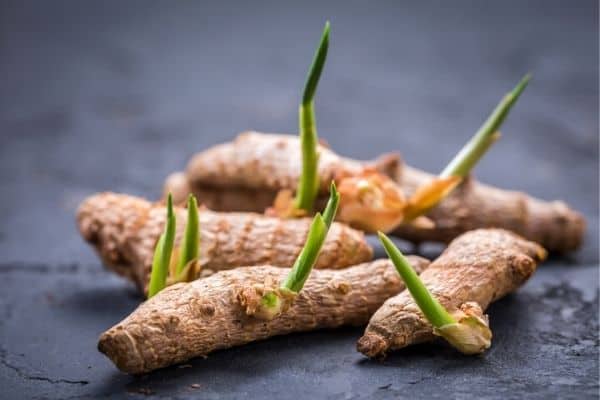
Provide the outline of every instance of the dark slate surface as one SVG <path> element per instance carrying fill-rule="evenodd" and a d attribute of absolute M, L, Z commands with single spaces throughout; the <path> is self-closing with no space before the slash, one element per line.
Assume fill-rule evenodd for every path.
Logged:
<path fill-rule="evenodd" d="M 0 396 L 4 398 L 142 398 L 146 396 L 218 398 L 438 398 L 595 398 L 598 394 L 598 7 L 595 1 L 562 2 L 532 1 L 421 3 L 347 1 L 320 5 L 316 2 L 204 5 L 198 2 L 70 2 L 5 2 L 0 3 L 0 201 L 0 277 Z M 156 198 L 163 176 L 183 166 L 191 153 L 248 129 L 288 132 L 296 130 L 296 106 L 313 48 L 325 18 L 332 19 L 331 52 L 316 102 L 320 132 L 340 153 L 365 158 L 397 148 L 411 164 L 434 171 L 440 169 L 498 100 L 527 70 L 535 77 L 503 130 L 505 135 L 477 170 L 477 176 L 493 184 L 523 190 L 547 199 L 562 198 L 584 213 L 589 221 L 586 245 L 579 253 L 549 261 L 524 289 L 492 306 L 490 311 L 495 337 L 494 346 L 484 357 L 464 358 L 442 345 L 420 346 L 394 354 L 382 363 L 365 360 L 353 347 L 362 330 L 353 329 L 292 335 L 221 352 L 187 365 L 136 378 L 120 374 L 95 348 L 98 335 L 132 311 L 140 300 L 130 285 L 109 274 L 75 232 L 73 215 L 78 202 L 95 191 L 115 190 Z"/>

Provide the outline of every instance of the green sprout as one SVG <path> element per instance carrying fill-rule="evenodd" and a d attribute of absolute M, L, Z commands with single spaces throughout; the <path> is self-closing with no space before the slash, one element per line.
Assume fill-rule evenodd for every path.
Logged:
<path fill-rule="evenodd" d="M 411 198 L 409 206 L 406 208 L 403 222 L 409 222 L 425 214 L 447 197 L 470 172 L 485 153 L 499 137 L 499 128 L 506 118 L 510 110 L 526 87 L 531 77 L 528 73 L 522 79 L 514 89 L 505 96 L 475 134 L 456 155 L 439 175 L 431 181 L 418 188 Z"/>
<path fill-rule="evenodd" d="M 176 275 L 180 275 L 188 263 L 198 258 L 199 250 L 199 221 L 197 201 L 194 195 L 190 194 L 188 198 L 187 215 L 187 222 L 176 269 Z"/>
<path fill-rule="evenodd" d="M 305 244 L 286 278 L 283 280 L 278 288 L 267 290 L 262 296 L 260 300 L 260 306 L 253 314 L 258 318 L 270 320 L 276 317 L 287 309 L 295 297 L 302 289 L 311 272 L 314 265 L 318 257 L 338 208 L 340 197 L 334 184 L 332 182 L 330 196 L 322 217 L 320 213 L 316 214 L 310 227 Z"/>
<path fill-rule="evenodd" d="M 282 284 L 281 288 L 297 293 L 301 290 L 315 263 L 325 240 L 329 229 L 337 211 L 340 197 L 334 184 L 332 182 L 330 192 L 330 196 L 322 217 L 319 212 L 314 218 L 312 223 L 304 246 L 287 277 Z"/>
<path fill-rule="evenodd" d="M 330 227 L 332 223 L 335 218 L 339 204 L 340 199 L 340 195 L 333 180 L 332 180 L 330 187 L 330 199 L 329 199 L 322 216 L 328 228 Z"/>
<path fill-rule="evenodd" d="M 170 192 L 167 199 L 167 217 L 165 229 L 161 235 L 157 243 L 154 254 L 152 266 L 151 276 L 148 293 L 148 298 L 150 298 L 166 287 L 166 282 L 171 256 L 173 249 L 175 237 L 176 223 L 176 218 L 173 209 L 172 196 Z"/>
<path fill-rule="evenodd" d="M 499 137 L 498 130 L 506 118 L 510 110 L 526 87 L 532 75 L 526 74 L 513 90 L 506 95 L 499 103 L 488 118 L 470 140 L 451 161 L 441 173 L 440 177 L 444 178 L 453 176 L 466 177 L 474 166 L 496 140 Z"/>
<path fill-rule="evenodd" d="M 193 278 L 193 264 L 190 263 L 199 257 L 199 221 L 197 201 L 193 195 L 188 196 L 187 218 L 187 222 L 182 242 L 176 263 L 171 264 L 171 259 L 173 254 L 176 228 L 176 219 L 173 207 L 172 196 L 170 192 L 167 199 L 167 218 L 164 232 L 160 236 L 155 248 L 154 252 L 150 282 L 148 292 L 148 298 L 151 298 L 163 289 L 168 285 L 178 282 L 186 281 Z"/>
<path fill-rule="evenodd" d="M 315 54 L 306 82 L 301 104 L 299 108 L 299 125 L 302 155 L 302 171 L 295 200 L 295 205 L 297 209 L 304 210 L 309 213 L 312 211 L 315 199 L 318 193 L 319 186 L 318 167 L 318 160 L 319 156 L 317 150 L 318 140 L 315 117 L 314 106 L 314 97 L 321 74 L 326 60 L 329 42 L 329 37 L 330 25 L 327 20 L 322 34 L 319 46 Z"/>
<path fill-rule="evenodd" d="M 466 303 L 458 310 L 454 316 L 449 313 L 429 291 L 406 258 L 385 234 L 378 232 L 379 238 L 386 252 L 415 302 L 425 317 L 433 327 L 433 333 L 446 339 L 451 345 L 464 354 L 478 354 L 490 347 L 492 334 L 487 322 L 487 318 L 483 316 L 481 309 L 476 303 Z"/>
<path fill-rule="evenodd" d="M 432 296 L 406 258 L 394 244 L 385 234 L 378 232 L 379 238 L 388 256 L 394 265 L 416 303 L 429 322 L 435 327 L 439 327 L 456 322 L 443 306 Z"/>

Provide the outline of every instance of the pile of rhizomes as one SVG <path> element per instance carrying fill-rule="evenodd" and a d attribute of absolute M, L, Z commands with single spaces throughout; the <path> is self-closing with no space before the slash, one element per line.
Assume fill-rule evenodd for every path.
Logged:
<path fill-rule="evenodd" d="M 287 333 L 351 325 L 367 327 L 356 348 L 369 357 L 381 357 L 390 351 L 441 337 L 464 354 L 478 354 L 490 347 L 492 335 L 485 310 L 492 302 L 516 290 L 530 278 L 548 251 L 558 253 L 575 251 L 581 244 L 585 229 L 584 218 L 561 201 L 546 202 L 520 192 L 503 190 L 480 183 L 470 177 L 470 169 L 499 136 L 498 128 L 528 82 L 528 76 L 504 98 L 480 130 L 441 174 L 433 175 L 405 165 L 397 154 L 383 155 L 373 161 L 358 161 L 340 156 L 317 139 L 312 101 L 327 52 L 329 29 L 327 25 L 309 75 L 300 110 L 300 136 L 246 132 L 230 142 L 217 145 L 193 156 L 185 171 L 171 174 L 163 186 L 169 200 L 154 202 L 122 194 L 102 193 L 89 197 L 80 206 L 77 217 L 80 233 L 96 250 L 107 267 L 134 282 L 142 294 L 149 296 L 131 315 L 101 335 L 98 346 L 122 371 L 137 374 L 172 365 L 218 350 Z M 373 249 L 364 234 L 382 231 L 414 243 L 437 242 L 448 244 L 444 252 L 432 262 L 418 256 L 404 257 L 382 232 L 379 236 L 390 259 L 373 260 Z"/>

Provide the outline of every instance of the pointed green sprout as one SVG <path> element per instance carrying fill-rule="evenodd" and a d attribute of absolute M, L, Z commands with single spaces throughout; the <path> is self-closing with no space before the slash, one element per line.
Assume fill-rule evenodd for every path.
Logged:
<path fill-rule="evenodd" d="M 261 307 L 253 314 L 259 318 L 270 320 L 282 313 L 291 303 L 293 299 L 302 289 L 311 272 L 326 238 L 329 229 L 335 217 L 339 204 L 340 196 L 335 186 L 332 181 L 330 192 L 330 197 L 322 216 L 320 213 L 316 213 L 309 230 L 305 244 L 286 278 L 277 289 L 268 291 L 261 297 Z"/>
<path fill-rule="evenodd" d="M 167 217 L 165 230 L 161 235 L 157 243 L 154 254 L 148 294 L 148 298 L 150 298 L 166 287 L 166 281 L 175 238 L 176 218 L 173 209 L 172 196 L 170 192 L 167 199 Z"/>
<path fill-rule="evenodd" d="M 190 194 L 188 198 L 187 215 L 187 221 L 176 270 L 176 277 L 180 274 L 188 263 L 198 258 L 199 250 L 199 221 L 197 201 L 194 195 Z"/>
<path fill-rule="evenodd" d="M 445 308 L 432 296 L 406 258 L 385 234 L 378 232 L 379 238 L 387 254 L 394 265 L 416 303 L 426 318 L 434 327 L 439 328 L 445 325 L 456 323 L 455 319 L 451 316 Z"/>
<path fill-rule="evenodd" d="M 532 75 L 526 74 L 513 90 L 504 97 L 476 133 L 455 156 L 441 173 L 431 182 L 421 187 L 421 194 L 427 199 L 425 204 L 416 203 L 415 207 L 405 214 L 404 222 L 412 221 L 416 218 L 425 214 L 450 194 L 455 187 L 467 176 L 481 158 L 499 137 L 498 130 L 506 118 L 510 110 L 526 87 Z"/>
<path fill-rule="evenodd" d="M 148 298 L 154 296 L 169 284 L 182 281 L 182 276 L 186 270 L 186 266 L 192 261 L 198 258 L 199 254 L 199 221 L 197 201 L 195 197 L 190 194 L 188 198 L 187 217 L 187 222 L 177 262 L 174 266 L 174 270 L 170 270 L 171 262 L 175 239 L 176 223 L 176 219 L 173 207 L 172 196 L 170 192 L 167 199 L 167 219 L 164 232 L 160 236 L 155 248 L 154 252 L 151 275 L 148 294 Z"/>
<path fill-rule="evenodd" d="M 330 187 L 330 199 L 329 199 L 322 216 L 328 228 L 330 227 L 332 223 L 335 218 L 339 204 L 340 199 L 340 195 L 337 189 L 334 181 L 332 181 Z"/>
<path fill-rule="evenodd" d="M 319 46 L 316 52 L 311 66 L 307 78 L 301 104 L 299 108 L 299 125 L 302 155 L 302 170 L 295 200 L 295 205 L 297 209 L 302 209 L 309 213 L 312 211 L 315 199 L 318 193 L 319 181 L 317 168 L 319 156 L 317 150 L 318 140 L 315 117 L 314 106 L 314 98 L 319 80 L 321 74 L 326 60 L 329 42 L 330 23 L 327 21 L 324 28 Z"/>
<path fill-rule="evenodd" d="M 442 337 L 450 344 L 461 352 L 468 355 L 479 354 L 489 348 L 491 344 L 492 334 L 486 317 L 478 304 L 471 302 L 464 303 L 454 315 L 450 314 L 428 290 L 412 267 L 409 262 L 385 234 L 378 232 L 381 243 L 405 284 L 406 287 L 424 316 L 432 325 L 434 334 Z"/>
<path fill-rule="evenodd" d="M 339 194 L 334 184 L 332 182 L 330 196 L 322 217 L 319 212 L 314 218 L 312 223 L 304 246 L 287 277 L 280 287 L 297 293 L 301 290 L 313 267 L 317 259 L 332 222 L 335 217 L 339 203 Z"/>
<path fill-rule="evenodd" d="M 506 118 L 510 110 L 526 87 L 532 75 L 526 74 L 515 88 L 504 97 L 496 107 L 492 113 L 471 139 L 460 151 L 441 173 L 439 177 L 444 178 L 453 176 L 466 177 L 474 166 L 490 147 L 498 137 L 498 129 Z"/>

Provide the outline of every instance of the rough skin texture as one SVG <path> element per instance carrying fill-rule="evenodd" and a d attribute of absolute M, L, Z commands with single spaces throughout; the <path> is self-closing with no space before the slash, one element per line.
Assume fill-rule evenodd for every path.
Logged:
<path fill-rule="evenodd" d="M 154 204 L 137 197 L 111 193 L 101 193 L 88 198 L 80 205 L 77 216 L 78 226 L 82 235 L 97 251 L 106 265 L 113 270 L 135 282 L 140 290 L 147 291 L 151 268 L 154 247 L 164 227 L 166 213 L 164 204 Z M 269 264 L 290 268 L 303 247 L 311 223 L 310 219 L 283 220 L 252 213 L 221 213 L 203 209 L 199 212 L 200 224 L 200 260 L 204 276 L 219 270 L 241 266 Z M 314 268 L 342 268 L 371 260 L 373 251 L 366 241 L 363 233 L 338 223 L 333 223 Z M 187 212 L 184 208 L 175 207 L 177 222 L 176 246 L 180 242 L 186 224 Z"/>
<path fill-rule="evenodd" d="M 280 282 L 289 270 L 270 266 L 245 267 L 217 273 L 207 278 L 184 284 L 177 284 L 167 288 L 138 307 L 133 313 L 120 323 L 101 335 L 98 345 L 99 350 L 110 358 L 121 371 L 138 374 L 178 363 L 222 349 L 293 332 L 338 327 L 344 325 L 364 325 L 375 310 L 388 298 L 400 292 L 404 287 L 392 264 L 387 260 L 379 260 L 340 270 L 314 270 L 289 309 L 274 319 L 269 321 L 248 315 L 243 296 L 266 282 Z M 428 261 L 418 257 L 410 257 L 417 270 L 422 270 L 428 265 Z"/>
<path fill-rule="evenodd" d="M 585 231 L 585 220 L 579 213 L 572 210 L 564 203 L 560 201 L 549 202 L 537 199 L 521 192 L 504 190 L 483 184 L 469 178 L 457 188 L 435 208 L 426 215 L 436 223 L 434 228 L 421 227 L 405 224 L 397 228 L 393 234 L 414 242 L 434 241 L 447 243 L 462 233 L 473 229 L 495 227 L 510 230 L 528 239 L 541 244 L 548 250 L 554 252 L 566 252 L 575 250 L 581 245 Z M 421 185 L 434 177 L 432 175 L 404 165 L 396 178 L 408 195 Z"/>
<path fill-rule="evenodd" d="M 274 198 L 281 189 L 295 190 L 302 168 L 300 144 L 297 136 L 251 132 L 243 132 L 234 141 L 217 145 L 193 156 L 188 165 L 185 173 L 177 172 L 168 177 L 164 186 L 164 192 L 172 192 L 176 203 L 184 202 L 190 190 L 209 208 L 221 211 L 247 211 L 262 212 L 273 204 Z M 397 155 L 387 155 L 371 162 L 358 161 L 339 156 L 324 145 L 319 145 L 319 164 L 318 168 L 320 197 L 317 208 L 327 200 L 330 182 L 340 175 L 354 175 L 359 173 L 366 167 L 373 168 L 389 176 L 395 176 L 400 161 Z"/>
<path fill-rule="evenodd" d="M 535 243 L 525 240 L 510 232 L 496 229 L 472 231 L 462 235 L 453 241 L 440 257 L 435 260 L 421 276 L 424 283 L 434 296 L 452 313 L 466 302 L 476 302 L 484 311 L 490 303 L 514 291 L 526 282 L 546 255 L 545 250 Z M 396 296 L 388 299 L 372 317 L 363 337 L 357 343 L 357 350 L 370 357 L 379 357 L 385 355 L 388 351 L 435 339 L 432 328 L 420 311 L 407 290 Z"/>
<path fill-rule="evenodd" d="M 300 145 L 297 136 L 250 133 L 241 134 L 235 141 L 216 146 L 198 154 L 192 158 L 185 174 L 177 173 L 170 176 L 165 185 L 165 190 L 173 190 L 178 201 L 185 201 L 188 191 L 193 190 L 208 208 L 224 211 L 240 210 L 262 212 L 271 205 L 277 192 L 282 189 L 295 189 L 301 165 Z M 524 193 L 499 189 L 479 183 L 471 179 L 463 184 L 426 215 L 434 222 L 434 227 L 403 225 L 392 233 L 415 243 L 430 241 L 447 243 L 459 235 L 473 229 L 494 227 L 511 230 L 528 239 L 539 243 L 551 252 L 567 252 L 575 250 L 581 245 L 585 231 L 584 217 L 560 201 L 548 202 L 536 199 Z M 413 193 L 417 187 L 430 181 L 433 176 L 417 169 L 402 165 L 398 156 L 386 155 L 372 165 L 385 174 L 395 178 L 407 195 Z M 319 171 L 322 194 L 326 193 L 326 188 L 332 178 L 345 174 L 351 174 L 364 168 L 364 163 L 338 156 L 329 149 L 321 148 L 321 154 Z"/>
<path fill-rule="evenodd" d="M 236 187 L 269 189 L 276 191 L 283 189 L 295 189 L 302 169 L 300 142 L 298 137 L 274 134 L 263 134 L 255 132 L 243 132 L 233 142 L 221 144 L 195 155 L 188 164 L 187 175 L 192 185 L 208 183 L 214 186 L 227 188 Z M 341 157 L 322 144 L 318 146 L 319 157 L 318 172 L 321 193 L 327 193 L 331 182 L 339 173 L 358 174 L 364 167 L 366 163 Z"/>

